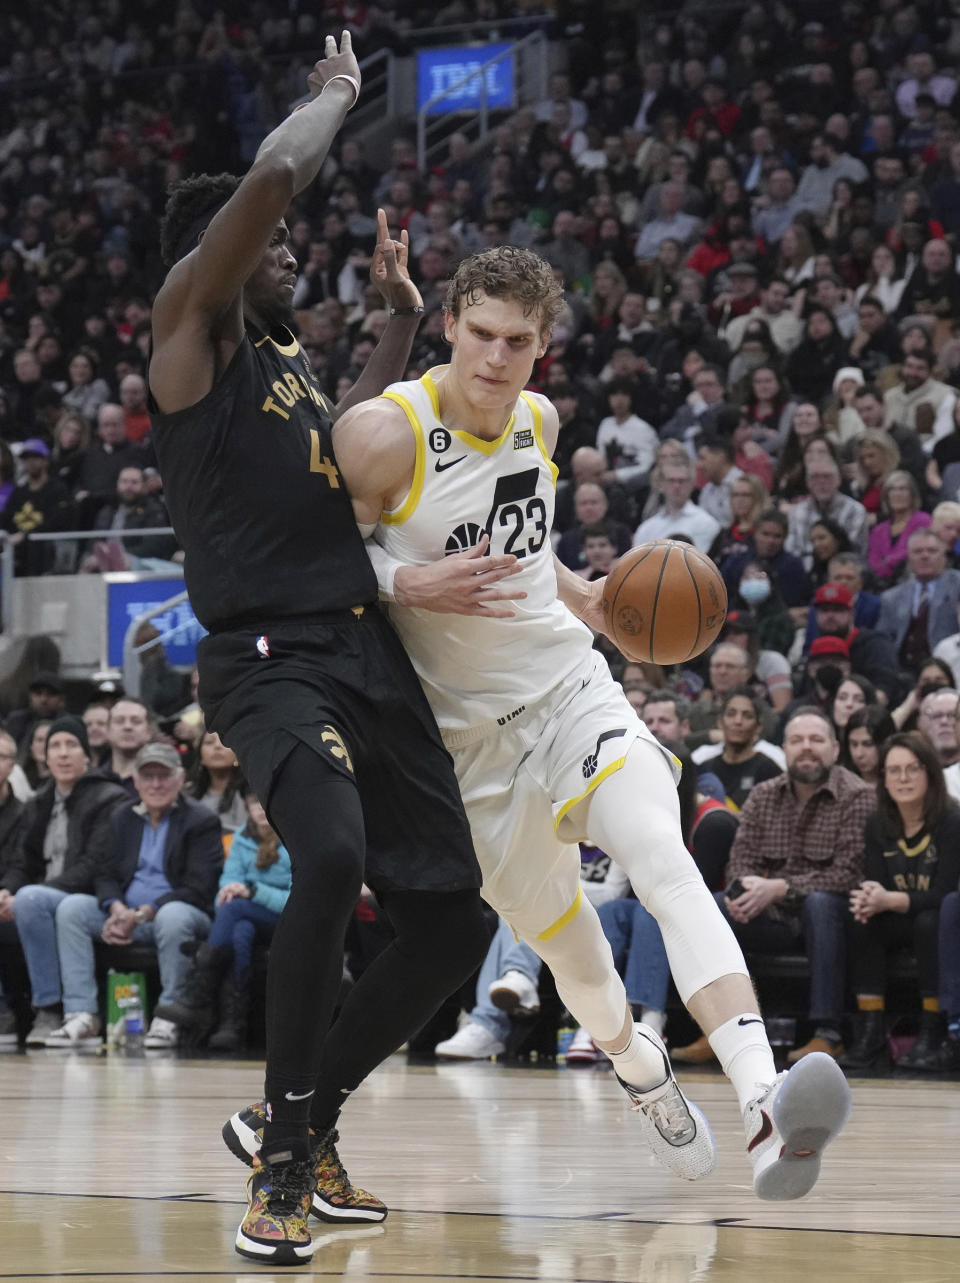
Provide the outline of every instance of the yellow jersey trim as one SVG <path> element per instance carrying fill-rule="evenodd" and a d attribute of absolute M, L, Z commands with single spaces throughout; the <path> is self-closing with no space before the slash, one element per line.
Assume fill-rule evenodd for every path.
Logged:
<path fill-rule="evenodd" d="M 382 512 L 380 519 L 384 525 L 403 524 L 415 511 L 422 493 L 425 469 L 425 448 L 423 428 L 415 409 L 411 402 L 401 394 L 388 391 L 381 394 L 384 398 L 392 401 L 402 408 L 412 428 L 415 440 L 416 454 L 414 475 L 411 487 L 402 505 L 391 512 Z"/>
<path fill-rule="evenodd" d="M 548 941 L 556 935 L 572 921 L 581 908 L 583 897 L 582 887 L 578 887 L 577 895 L 569 909 L 550 926 L 537 935 L 537 940 Z"/>
<path fill-rule="evenodd" d="M 255 347 L 259 347 L 269 340 L 281 354 L 289 356 L 296 355 L 300 350 L 300 345 L 296 336 L 291 335 L 292 341 L 290 344 L 282 344 L 267 334 L 263 339 L 255 343 Z"/>
<path fill-rule="evenodd" d="M 430 398 L 434 413 L 439 423 L 465 446 L 486 455 L 492 455 L 503 443 L 514 427 L 516 417 L 515 412 L 511 414 L 509 421 L 501 435 L 491 442 L 463 430 L 449 427 L 443 423 L 440 415 L 438 390 L 432 376 L 434 372 L 444 370 L 448 366 L 439 366 L 427 371 L 419 380 Z"/>
<path fill-rule="evenodd" d="M 592 793 L 598 785 L 616 771 L 622 768 L 626 760 L 626 754 L 610 763 L 593 778 L 584 792 L 566 801 L 560 809 L 555 820 L 554 827 L 556 831 L 564 817 L 578 804 Z"/>
<path fill-rule="evenodd" d="M 559 471 L 553 460 L 546 449 L 543 437 L 543 417 L 541 407 L 529 393 L 521 392 L 520 396 L 530 409 L 533 420 L 535 437 L 540 451 L 550 470 L 554 487 L 556 487 Z"/>

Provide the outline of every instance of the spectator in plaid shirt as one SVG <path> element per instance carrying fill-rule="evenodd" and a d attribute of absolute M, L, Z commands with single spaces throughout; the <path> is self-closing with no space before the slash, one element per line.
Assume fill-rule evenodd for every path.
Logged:
<path fill-rule="evenodd" d="M 745 952 L 788 953 L 805 949 L 811 970 L 810 1019 L 814 1032 L 809 1042 L 788 1054 L 792 1063 L 811 1051 L 840 1054 L 845 978 L 845 924 L 848 893 L 863 879 L 865 822 L 876 803 L 873 788 L 837 763 L 838 745 L 832 725 L 823 711 L 810 706 L 797 708 L 786 724 L 783 743 L 787 772 L 756 786 L 746 801 L 728 865 L 728 888 L 716 896 Z"/>

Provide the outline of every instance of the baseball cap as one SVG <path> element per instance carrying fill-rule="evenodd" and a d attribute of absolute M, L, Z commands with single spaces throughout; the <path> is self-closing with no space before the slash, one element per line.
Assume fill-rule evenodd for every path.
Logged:
<path fill-rule="evenodd" d="M 179 770 L 182 764 L 179 753 L 173 746 L 161 741 L 154 741 L 143 746 L 138 752 L 134 760 L 134 769 L 139 771 L 147 765 L 152 764 L 160 765 L 171 771 Z"/>
<path fill-rule="evenodd" d="M 814 604 L 853 608 L 853 600 L 849 590 L 845 585 L 833 583 L 827 583 L 820 586 L 816 591 L 814 598 Z"/>
<path fill-rule="evenodd" d="M 811 644 L 809 654 L 811 658 L 820 656 L 833 655 L 839 655 L 849 659 L 849 651 L 847 643 L 844 639 L 830 636 L 816 638 Z"/>
<path fill-rule="evenodd" d="M 50 450 L 47 444 L 41 438 L 29 438 L 23 441 L 20 450 L 20 457 L 31 456 L 35 456 L 50 457 Z"/>

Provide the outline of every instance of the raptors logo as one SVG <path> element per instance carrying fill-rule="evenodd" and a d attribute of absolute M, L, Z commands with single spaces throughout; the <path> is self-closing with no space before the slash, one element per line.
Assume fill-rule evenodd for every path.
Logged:
<path fill-rule="evenodd" d="M 598 768 L 600 748 L 606 741 L 624 736 L 626 732 L 625 727 L 615 730 L 605 732 L 599 736 L 594 751 L 585 758 L 582 763 L 582 773 L 585 779 L 590 780 L 596 773 Z"/>
<path fill-rule="evenodd" d="M 350 772 L 354 772 L 351 758 L 340 734 L 331 725 L 325 725 L 321 732 L 321 739 L 328 749 L 331 755 L 343 763 Z"/>

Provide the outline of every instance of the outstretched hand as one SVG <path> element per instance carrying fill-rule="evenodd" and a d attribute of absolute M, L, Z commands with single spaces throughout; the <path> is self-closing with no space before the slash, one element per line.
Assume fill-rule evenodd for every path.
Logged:
<path fill-rule="evenodd" d="M 485 533 L 475 547 L 464 552 L 450 555 L 424 566 L 404 566 L 397 571 L 394 583 L 394 595 L 399 605 L 431 610 L 435 612 L 499 618 L 513 618 L 514 611 L 494 603 L 524 599 L 527 594 L 522 590 L 494 586 L 522 570 L 515 556 L 507 554 L 489 555 L 489 536 Z"/>
<path fill-rule="evenodd" d="M 353 52 L 350 32 L 344 28 L 339 48 L 333 35 L 326 35 L 324 50 L 325 56 L 315 64 L 307 79 L 308 88 L 312 98 L 316 98 L 333 78 L 338 75 L 346 75 L 355 79 L 359 87 L 362 78 L 358 62 Z"/>
<path fill-rule="evenodd" d="M 405 228 L 401 232 L 401 241 L 396 241 L 390 236 L 385 210 L 377 209 L 377 241 L 370 265 L 370 279 L 389 307 L 423 307 L 423 301 L 418 289 L 410 277 L 408 268 L 409 254 L 409 235 Z"/>

